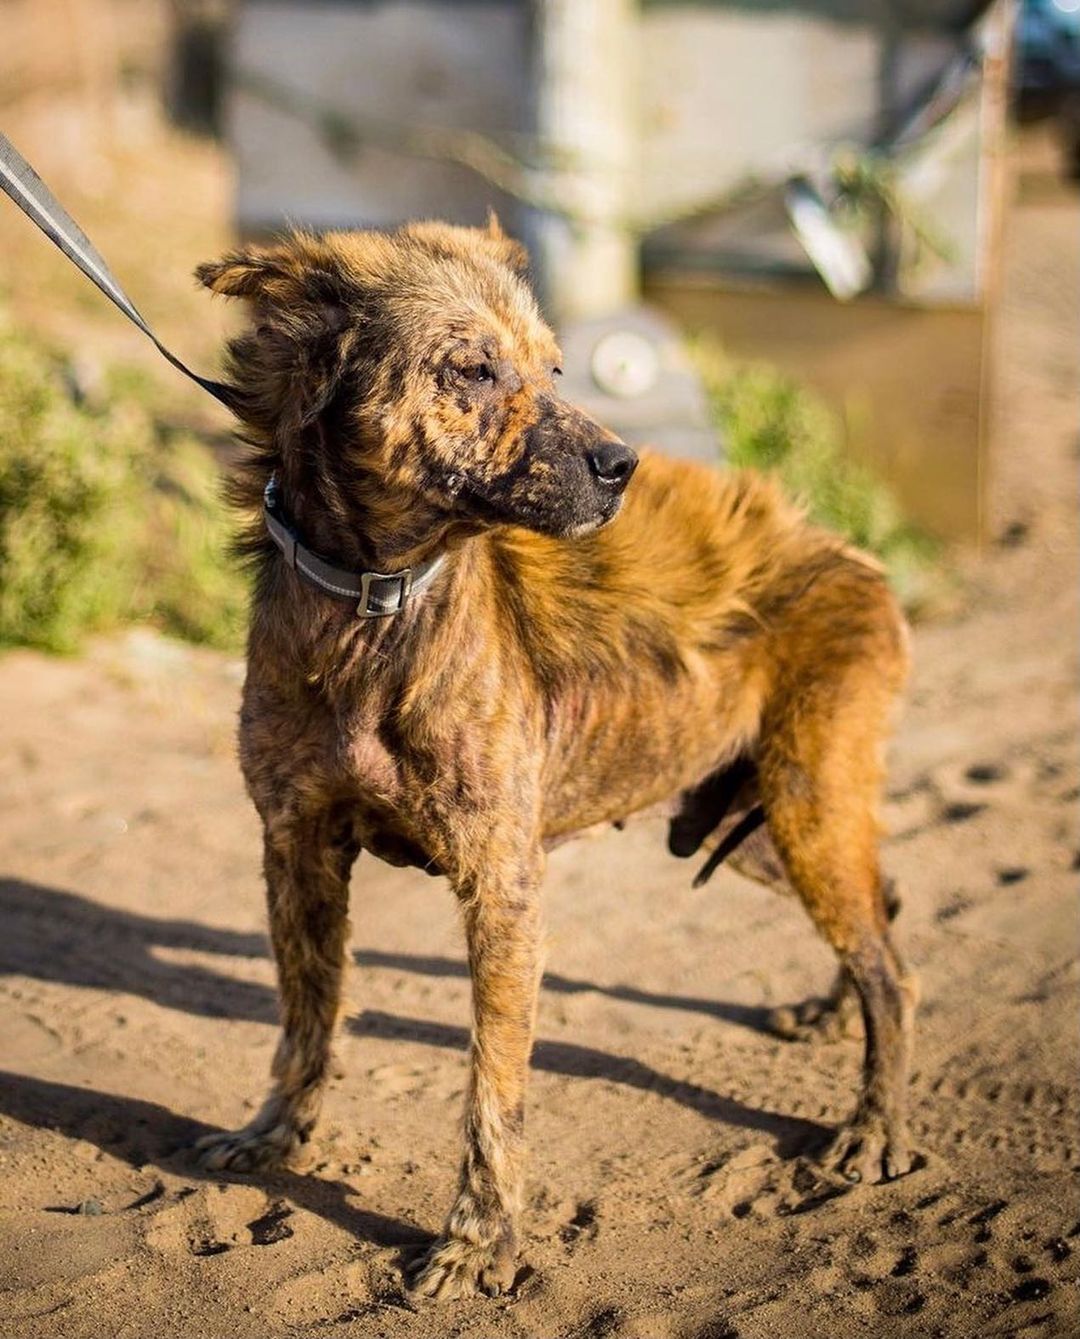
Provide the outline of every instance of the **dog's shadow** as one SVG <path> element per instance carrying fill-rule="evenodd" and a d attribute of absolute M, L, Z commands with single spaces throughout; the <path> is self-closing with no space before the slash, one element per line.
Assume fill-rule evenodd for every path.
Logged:
<path fill-rule="evenodd" d="M 188 921 L 159 918 L 109 908 L 79 895 L 0 876 L 0 974 L 19 974 L 36 979 L 140 995 L 162 1005 L 200 1016 L 272 1023 L 277 1018 L 275 993 L 266 986 L 192 964 L 175 964 L 155 951 L 163 949 L 253 959 L 267 957 L 266 936 L 210 927 Z M 623 1002 L 696 1012 L 761 1033 L 770 1034 L 767 1009 L 698 997 L 654 993 L 624 984 L 606 986 L 549 972 L 543 974 L 542 989 L 561 994 L 595 993 Z M 353 955 L 359 967 L 445 978 L 467 978 L 466 962 L 440 955 L 413 955 L 361 948 Z"/>
<path fill-rule="evenodd" d="M 769 1011 L 764 1008 L 698 997 L 656 993 L 623 984 L 605 986 L 551 972 L 544 972 L 541 988 L 558 994 L 576 994 L 591 993 L 628 1003 L 696 1012 L 761 1033 L 774 1035 L 768 1021 Z M 385 952 L 371 949 L 359 949 L 355 955 L 355 962 L 362 967 L 386 969 L 444 978 L 468 978 L 468 968 L 464 961 L 440 955 L 415 955 Z"/>
<path fill-rule="evenodd" d="M 197 1139 L 214 1131 L 212 1126 L 177 1114 L 156 1103 L 0 1070 L 0 1112 L 22 1123 L 61 1133 L 69 1138 L 86 1141 L 140 1170 L 148 1164 L 187 1180 L 251 1185 L 251 1177 L 202 1170 L 190 1150 Z M 364 1209 L 350 1202 L 356 1192 L 345 1183 L 297 1172 L 279 1171 L 259 1173 L 258 1184 L 272 1188 L 300 1208 L 326 1219 L 359 1239 L 385 1246 L 408 1248 L 430 1244 L 433 1235 L 412 1224 Z"/>
<path fill-rule="evenodd" d="M 245 980 L 199 965 L 170 961 L 157 950 L 180 950 L 227 957 L 266 958 L 267 946 L 264 936 L 111 909 L 73 893 L 9 878 L 0 880 L 0 974 L 19 974 L 35 979 L 138 995 L 165 1006 L 204 1017 L 275 1023 L 277 1016 L 275 991 L 268 985 Z M 824 1129 L 816 1123 L 755 1108 L 701 1087 L 672 1078 L 641 1061 L 575 1043 L 539 1040 L 533 1052 L 533 1068 L 576 1078 L 599 1078 L 663 1096 L 712 1119 L 772 1136 L 783 1153 L 820 1138 Z M 151 1104 L 69 1088 L 64 1132 L 93 1141 L 97 1110 L 115 1110 L 119 1127 L 132 1129 L 144 1124 L 163 1132 L 154 1145 L 160 1157 L 178 1158 L 167 1150 L 192 1141 L 209 1129 Z M 628 986 L 601 987 L 556 974 L 546 974 L 543 988 L 564 994 L 594 991 L 628 1002 L 694 1011 L 758 1031 L 768 1031 L 765 1009 L 682 996 L 654 994 Z M 467 1029 L 367 1009 L 345 1024 L 356 1036 L 408 1040 L 462 1051 L 469 1045 Z M 55 1127 L 58 1117 L 44 1097 L 61 1086 L 8 1074 L 0 1101 L 12 1115 Z M 359 950 L 355 957 L 362 968 L 465 978 L 466 964 L 450 958 Z M 347 1217 L 356 1233 L 356 1211 L 345 1206 L 343 1188 L 336 1201 L 326 1182 L 314 1182 L 322 1211 L 335 1218 Z M 307 1186 L 310 1180 L 296 1176 L 289 1185 Z M 410 1230 L 397 1223 L 390 1231 Z"/>
<path fill-rule="evenodd" d="M 752 1129 L 776 1138 L 778 1151 L 783 1157 L 824 1139 L 827 1128 L 812 1121 L 755 1108 L 690 1082 L 675 1079 L 632 1057 L 617 1056 L 580 1044 L 540 1039 L 535 1043 L 531 1060 L 532 1069 L 578 1078 L 600 1078 L 673 1100 L 707 1117 L 738 1128 Z M 407 1040 L 463 1051 L 468 1047 L 469 1035 L 465 1028 L 366 1009 L 348 1024 L 357 1035 Z"/>

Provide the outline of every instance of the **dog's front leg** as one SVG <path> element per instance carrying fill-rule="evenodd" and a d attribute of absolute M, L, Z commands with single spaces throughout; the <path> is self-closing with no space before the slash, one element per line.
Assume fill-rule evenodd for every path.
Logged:
<path fill-rule="evenodd" d="M 524 1101 L 540 972 L 540 932 L 539 883 L 542 857 L 538 854 L 499 880 L 486 877 L 466 880 L 457 890 L 464 912 L 473 995 L 473 1027 L 465 1127 L 465 1151 L 458 1193 L 442 1235 L 420 1264 L 412 1285 L 419 1294 L 442 1299 L 464 1297 L 480 1292 L 493 1296 L 508 1290 L 514 1280 L 517 1245 L 516 1222 L 521 1200 L 524 1152 Z"/>
<path fill-rule="evenodd" d="M 282 1032 L 272 1065 L 273 1086 L 261 1110 L 243 1130 L 208 1135 L 197 1144 L 203 1164 L 213 1170 L 245 1171 L 287 1164 L 309 1140 L 317 1120 L 331 1056 L 332 1037 L 339 1010 L 346 943 L 349 875 L 358 851 L 347 816 L 338 815 L 331 809 L 306 817 L 268 815 L 265 820 L 264 859 L 271 939 L 278 971 Z"/>

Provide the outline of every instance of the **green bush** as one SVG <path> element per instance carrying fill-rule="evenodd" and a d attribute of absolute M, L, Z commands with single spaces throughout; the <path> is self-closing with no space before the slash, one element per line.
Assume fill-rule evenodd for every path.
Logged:
<path fill-rule="evenodd" d="M 75 650 L 86 635 L 134 622 L 150 623 L 162 631 L 219 647 L 237 648 L 243 635 L 245 581 L 227 553 L 231 524 L 219 494 L 219 471 L 209 451 L 191 436 L 156 423 L 150 408 L 154 393 L 150 380 L 133 372 L 110 373 L 93 405 L 78 403 L 59 363 L 31 339 L 0 322 L 0 644 L 25 644 L 63 652 Z"/>
<path fill-rule="evenodd" d="M 945 582 L 938 545 L 905 518 L 889 486 L 844 452 L 841 425 L 825 405 L 796 381 L 768 365 L 735 363 L 704 343 L 696 348 L 697 362 L 704 376 L 714 419 L 722 435 L 727 461 L 735 467 L 751 467 L 776 474 L 787 494 L 802 501 L 812 519 L 880 557 L 900 598 L 911 613 L 940 602 Z"/>

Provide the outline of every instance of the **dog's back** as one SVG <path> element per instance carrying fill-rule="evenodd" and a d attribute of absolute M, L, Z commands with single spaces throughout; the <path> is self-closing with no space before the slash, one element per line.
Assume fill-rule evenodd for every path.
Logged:
<path fill-rule="evenodd" d="M 809 643 L 800 654 L 800 673 L 810 680 L 816 668 L 867 655 L 867 636 L 880 638 L 891 662 L 902 639 L 902 621 L 876 563 L 808 522 L 771 480 L 751 472 L 724 471 L 645 452 L 618 518 L 610 526 L 570 544 L 514 528 L 488 536 L 492 567 L 477 575 L 476 598 L 505 613 L 504 635 L 518 650 L 521 674 L 533 684 L 549 721 L 550 779 L 546 831 L 553 838 L 598 822 L 618 820 L 684 789 L 756 744 L 768 703 L 782 687 L 782 667 L 800 627 L 810 626 Z M 891 685 L 898 689 L 903 670 L 898 660 Z M 627 758 L 637 760 L 633 777 L 627 775 Z"/>

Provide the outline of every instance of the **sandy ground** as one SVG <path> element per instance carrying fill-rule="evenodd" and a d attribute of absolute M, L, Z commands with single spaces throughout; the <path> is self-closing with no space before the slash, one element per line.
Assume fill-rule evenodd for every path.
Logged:
<path fill-rule="evenodd" d="M 16 652 L 0 661 L 4 764 L 0 787 L 0 1336 L 22 1339 L 274 1339 L 278 1336 L 605 1336 L 634 1339 L 1063 1335 L 1080 1334 L 1077 1043 L 1076 503 L 1080 204 L 1076 195 L 1023 178 L 1008 244 L 992 551 L 966 571 L 971 595 L 963 615 L 918 631 L 916 676 L 891 771 L 887 864 L 906 890 L 900 937 L 924 984 L 912 1117 L 923 1165 L 901 1182 L 820 1201 L 799 1148 L 851 1108 L 861 1043 L 784 1044 L 765 1030 L 766 1007 L 820 991 L 832 968 L 799 909 L 726 873 L 698 893 L 654 826 L 557 851 L 548 878 L 550 941 L 531 1091 L 531 1168 L 522 1266 L 513 1298 L 414 1310 L 401 1291 L 398 1263 L 436 1230 L 452 1192 L 465 1064 L 467 988 L 453 902 L 441 883 L 361 860 L 354 881 L 355 972 L 318 1159 L 309 1175 L 223 1178 L 201 1174 L 186 1148 L 200 1132 L 244 1121 L 261 1094 L 275 1036 L 273 975 L 264 940 L 256 822 L 243 793 L 232 745 L 240 666 L 136 634 L 69 663 Z"/>

